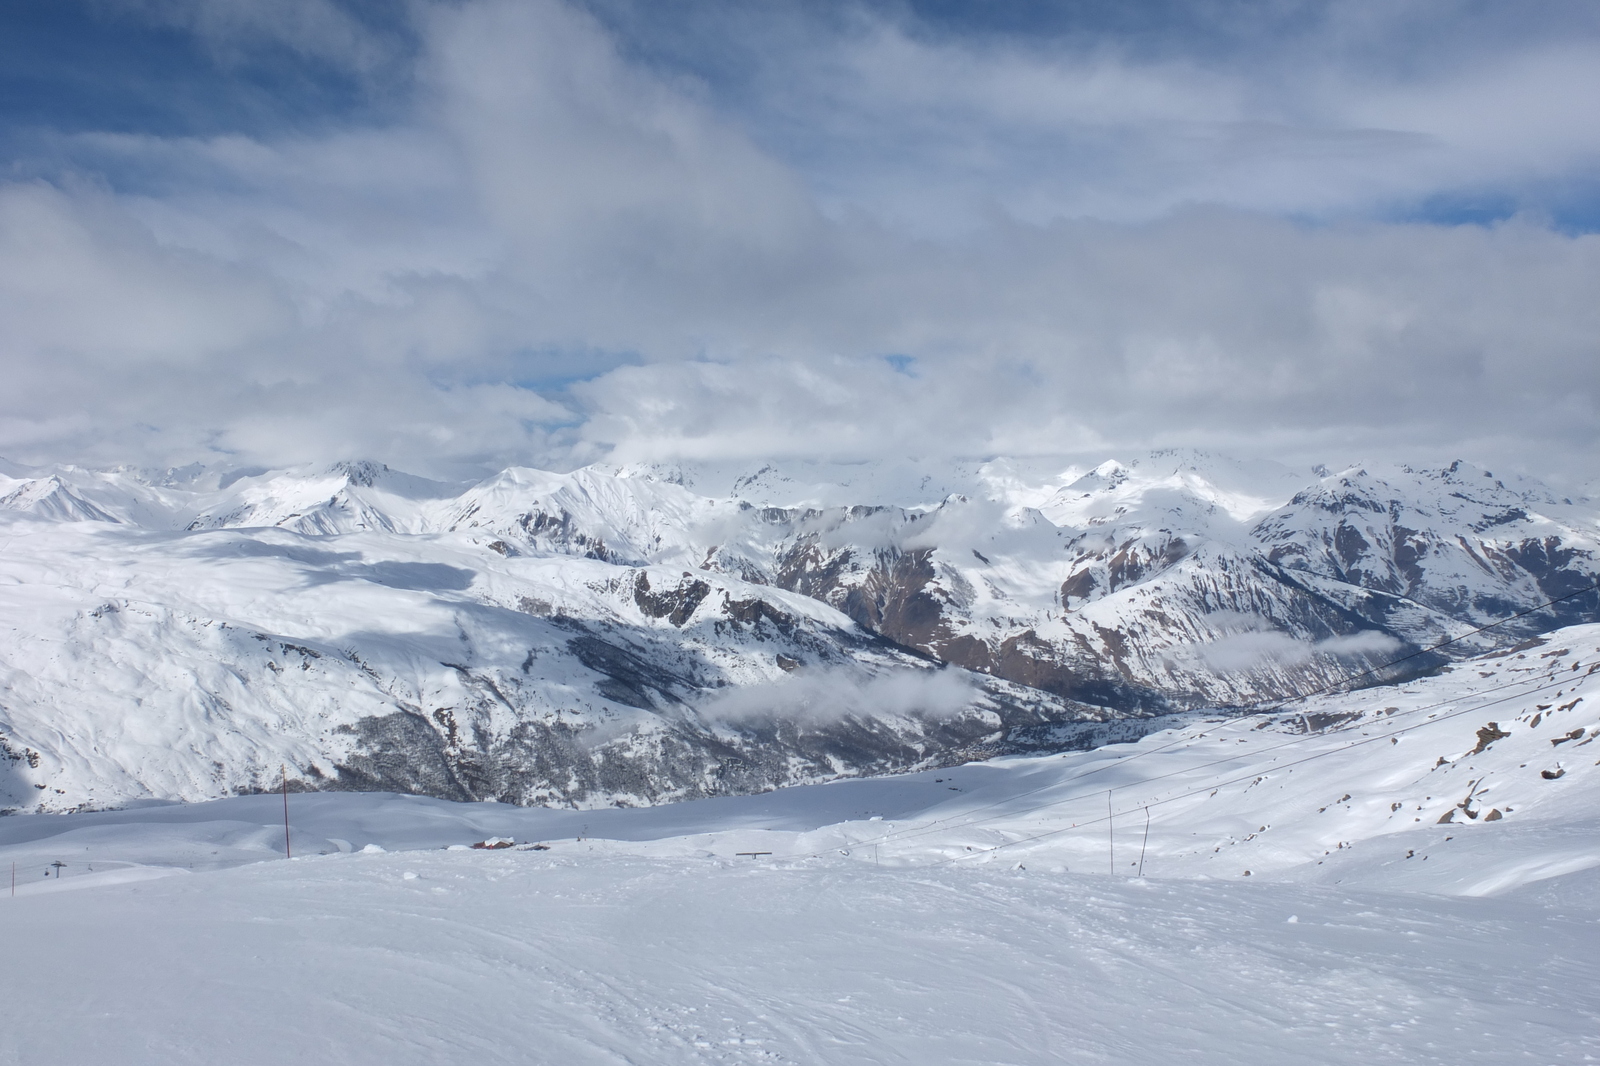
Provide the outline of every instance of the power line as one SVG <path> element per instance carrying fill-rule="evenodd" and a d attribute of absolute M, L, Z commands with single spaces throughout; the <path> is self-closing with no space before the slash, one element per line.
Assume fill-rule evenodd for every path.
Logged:
<path fill-rule="evenodd" d="M 1084 792 L 1019 810 L 1009 810 L 1000 816 L 973 818 L 955 825 L 943 825 L 948 819 L 909 829 L 897 834 L 891 834 L 874 843 L 883 843 L 892 840 L 902 841 L 928 835 L 941 830 L 959 830 L 996 821 L 1002 817 L 1009 818 L 1021 817 L 1083 800 L 1099 794 Z M 1480 696 L 1512 687 L 1523 687 L 1534 681 L 1543 682 L 1525 690 L 1485 704 L 1476 704 L 1458 711 L 1420 723 L 1415 723 L 1381 734 L 1380 738 L 1394 735 L 1483 710 L 1512 699 L 1529 697 L 1557 683 L 1553 673 L 1544 678 L 1524 679 L 1475 694 Z M 1255 751 L 1251 755 L 1260 756 L 1326 737 L 1331 733 L 1343 732 L 1367 723 L 1353 722 L 1347 725 L 1312 736 L 1299 737 Z M 1237 761 L 1231 757 L 1187 767 L 1141 781 L 1140 784 L 1147 784 Z M 1451 703 L 1458 703 L 1460 700 L 1445 700 L 1437 703 L 1424 705 L 1401 713 L 1408 716 Z M 1071 784 L 1087 774 L 1074 776 L 1045 787 L 1054 788 Z M 1005 805 L 1019 796 L 989 804 L 989 808 Z M 1318 754 L 1331 754 L 1349 749 L 1350 744 Z M 1074 824 L 1078 826 L 1097 824 L 1099 819 L 1091 819 Z M 1122 761 L 1110 763 L 1096 769 L 1106 769 L 1123 765 Z M 1202 737 L 1191 738 L 1196 741 Z"/>
<path fill-rule="evenodd" d="M 1511 622 L 1595 591 L 1600 591 L 1600 583 L 1593 585 L 1528 608 L 1495 622 L 1480 626 L 1434 645 L 1413 652 L 1372 668 L 1353 674 L 1317 689 L 1296 696 L 1270 700 L 1264 700 L 1244 706 L 1258 706 L 1272 704 L 1276 710 L 1289 703 L 1300 702 L 1331 693 L 1338 689 L 1362 678 L 1374 675 L 1420 656 L 1434 652 L 1479 634 L 1499 627 Z M 875 840 L 856 842 L 851 846 L 864 846 L 868 844 L 878 844 L 920 836 L 936 831 L 954 818 L 968 816 L 977 812 L 1011 804 L 1020 798 L 1057 788 L 1108 769 L 1124 766 L 1132 760 L 1194 742 L 1202 737 L 1177 739 L 1165 745 L 1132 754 L 1121 759 L 1087 770 L 1064 781 L 1058 781 L 966 811 L 956 815 L 897 833 L 892 832 L 881 836 Z M 1024 815 L 1074 801 L 1083 797 L 1077 796 L 1062 800 L 1054 801 L 1021 811 L 1007 811 L 1005 816 Z M 1526 684 L 1533 679 L 1521 679 L 1470 694 L 1467 699 Z M 1310 741 L 1313 737 L 1309 734 L 1304 737 L 1292 739 L 1259 752 L 1261 754 Z M 1218 760 L 1213 762 L 1149 779 L 1146 781 L 1158 781 L 1179 773 L 1221 764 L 1233 760 Z M 1400 713 L 1408 716 L 1435 707 L 1459 701 L 1451 698 Z M 994 819 L 977 818 L 946 828 L 958 829 L 983 823 Z M 1349 728 L 1354 728 L 1359 722 L 1317 734 L 1323 736 Z M 1435 720 L 1447 721 L 1468 711 L 1461 711 Z M 799 858 L 817 858 L 825 855 L 823 851 Z M 1499 700 L 1473 709 L 1480 710 L 1487 706 L 1493 706 L 1505 700 Z M 1235 716 L 1241 719 L 1254 716 L 1247 714 Z M 1094 824 L 1086 822 L 1079 825 Z"/>
<path fill-rule="evenodd" d="M 1437 724 L 1469 714 L 1480 713 L 1487 708 L 1521 697 L 1527 697 L 1566 681 L 1558 682 L 1553 672 L 1546 682 L 1526 692 L 1512 694 L 1485 704 L 1479 704 L 1431 719 L 1426 722 L 1380 733 L 1273 767 L 1266 773 L 1300 765 L 1362 746 L 1432 724 Z M 1103 819 L 1095 817 L 1064 827 L 942 860 L 930 865 L 939 866 L 990 853 L 1020 844 L 1032 842 L 1096 824 Z M 1214 791 L 1253 777 L 1260 777 L 1265 775 L 1258 769 L 1224 781 L 1209 783 L 1171 797 L 1151 801 L 1143 806 L 1151 807 L 1171 803 L 1209 791 Z M 1098 793 L 1084 793 L 1018 813 L 1029 814 L 1089 798 Z M 1227 759 L 1147 779 L 1143 784 L 1216 765 Z M 1288 744 L 1265 750 L 1278 750 Z M 1295 742 L 1311 739 L 1307 737 Z M 978 822 L 994 820 L 983 819 Z"/>
<path fill-rule="evenodd" d="M 857 842 L 854 846 L 895 841 L 926 835 L 941 828 L 958 829 L 994 820 L 989 818 L 971 818 L 976 813 L 1014 804 L 1019 799 L 1060 788 L 1107 770 L 1118 769 L 1137 759 L 1195 743 L 1207 734 L 1192 737 L 1181 737 L 1166 744 L 1122 757 L 1059 780 L 915 827 L 885 834 L 874 840 Z M 1547 677 L 1521 678 L 1472 692 L 1465 699 L 1475 699 L 1508 689 L 1535 685 L 1526 695 L 1539 691 L 1556 676 L 1553 670 Z M 1399 717 L 1407 717 L 1448 705 L 1461 703 L 1461 696 L 1433 702 L 1398 712 Z M 1257 751 L 1261 755 L 1308 742 L 1315 738 L 1309 733 Z M 1008 810 L 1006 816 L 1032 813 L 1081 798 L 1075 795 L 1065 800 L 1056 800 L 1020 811 Z M 1318 739 L 1356 728 L 1365 723 L 1354 721 L 1314 734 Z M 1226 758 L 1188 769 L 1193 770 L 1232 761 Z M 956 825 L 946 825 L 957 818 L 968 819 Z M 818 852 L 804 858 L 819 857 L 827 852 Z M 1170 775 L 1163 775 L 1146 781 L 1161 780 Z M 1455 715 L 1437 719 L 1442 722 Z M 1258 716 L 1246 715 L 1234 720 Z M 1493 706 L 1502 701 L 1495 702 L 1483 706 Z"/>

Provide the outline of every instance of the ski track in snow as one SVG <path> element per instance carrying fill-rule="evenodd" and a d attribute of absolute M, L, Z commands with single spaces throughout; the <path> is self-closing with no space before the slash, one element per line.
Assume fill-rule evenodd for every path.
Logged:
<path fill-rule="evenodd" d="M 1578 1063 L 1600 1059 L 1600 786 L 1597 706 L 1600 626 L 1583 626 L 1407 684 L 1317 699 L 1272 713 L 1232 719 L 1199 716 L 1129 745 L 635 810 L 544 810 L 374 794 L 291 794 L 294 860 L 284 863 L 280 796 L 0 820 L 0 863 L 18 863 L 20 890 L 0 907 L 6 936 L 4 1061 L 159 1063 L 1351 1063 Z M 547 849 L 464 850 L 493 835 L 546 844 Z"/>
<path fill-rule="evenodd" d="M 0 1046 L 13 1062 L 874 1062 L 1571 1062 L 1600 1051 L 1593 987 L 1599 946 L 1593 914 L 1565 915 L 1512 899 L 1400 898 L 1322 888 L 1044 876 L 1015 870 L 917 872 L 857 865 L 804 868 L 586 854 L 423 852 L 266 864 L 124 887 L 19 899 L 10 909 L 9 1022 Z"/>

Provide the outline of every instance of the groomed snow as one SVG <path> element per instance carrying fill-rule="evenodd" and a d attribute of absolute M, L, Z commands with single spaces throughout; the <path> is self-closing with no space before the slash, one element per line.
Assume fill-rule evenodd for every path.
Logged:
<path fill-rule="evenodd" d="M 291 794 L 294 860 L 282 861 L 282 799 L 271 795 L 89 814 L 0 819 L 0 864 L 18 863 L 18 895 L 1 900 L 8 948 L 0 1058 L 15 1062 L 328 1063 L 1580 1063 L 1600 1057 L 1600 833 L 1600 627 L 1585 625 L 1405 686 L 1368 690 L 1240 719 L 1193 717 L 1131 745 L 638 810 L 554 811 L 381 795 Z M 464 846 L 498 836 L 519 841 L 513 849 L 473 850 Z"/>
<path fill-rule="evenodd" d="M 438 851 L 322 857 L 19 899 L 8 907 L 7 1021 L 0 1051 L 13 1062 L 224 1063 L 1218 1063 L 1577 1063 L 1600 1051 L 1600 1023 L 1593 993 L 1600 948 L 1593 908 L 1521 898 L 1451 899 L 1284 885 L 1118 879 L 995 868 L 918 871 L 842 863 L 790 866 L 760 860 L 656 859 L 610 854 L 599 848 L 546 853 Z"/>

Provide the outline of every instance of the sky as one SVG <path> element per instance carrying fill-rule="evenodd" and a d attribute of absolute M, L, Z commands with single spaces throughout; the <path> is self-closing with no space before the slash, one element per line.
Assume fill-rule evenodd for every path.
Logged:
<path fill-rule="evenodd" d="M 282 465 L 366 456 L 421 473 L 464 475 L 509 466 L 704 459 L 1109 456 L 1180 446 L 1301 463 L 1474 460 L 1581 487 L 1600 471 L 1600 4 L 1396 0 L 1083 0 L 1079 2 L 588 0 L 0 0 L 0 455 L 19 463 Z"/>

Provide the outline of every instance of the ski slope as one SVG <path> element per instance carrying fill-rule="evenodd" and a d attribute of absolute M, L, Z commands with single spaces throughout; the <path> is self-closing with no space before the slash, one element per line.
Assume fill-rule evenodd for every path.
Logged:
<path fill-rule="evenodd" d="M 291 794 L 292 860 L 284 862 L 281 796 L 0 820 L 0 863 L 18 863 L 17 897 L 4 899 L 8 1019 L 0 1050 L 7 1061 L 450 1063 L 1283 1063 L 1578 1063 L 1600 1056 L 1600 694 L 1600 626 L 1576 626 L 1401 686 L 1332 695 L 1244 717 L 1187 716 L 1133 744 L 631 810 L 552 810 L 390 795 Z M 493 837 L 518 842 L 498 851 L 467 847 Z"/>

